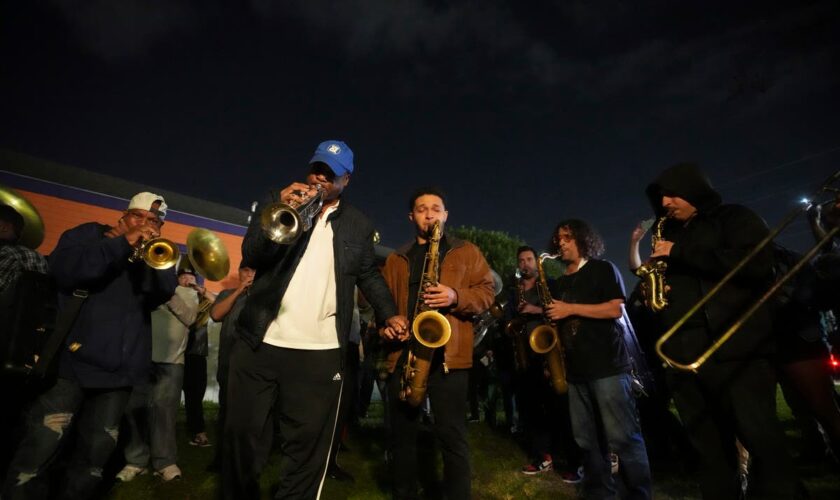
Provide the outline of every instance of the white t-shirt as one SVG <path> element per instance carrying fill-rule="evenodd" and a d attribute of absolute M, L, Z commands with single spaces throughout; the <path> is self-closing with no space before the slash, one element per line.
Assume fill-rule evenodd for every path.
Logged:
<path fill-rule="evenodd" d="M 333 231 L 327 217 L 338 207 L 338 203 L 325 211 L 323 215 L 314 222 L 309 242 L 284 295 L 276 318 L 270 324 L 262 342 L 279 347 L 308 350 L 322 350 L 339 348 L 339 344 L 336 323 L 337 304 L 335 270 L 335 260 L 333 248 Z"/>

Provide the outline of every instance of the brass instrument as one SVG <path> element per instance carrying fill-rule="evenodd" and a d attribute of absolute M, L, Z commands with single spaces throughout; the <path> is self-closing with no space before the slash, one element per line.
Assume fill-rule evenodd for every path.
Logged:
<path fill-rule="evenodd" d="M 143 261 L 150 267 L 157 270 L 163 270 L 171 268 L 179 261 L 180 251 L 176 244 L 170 240 L 158 237 L 148 240 L 142 241 L 135 249 L 129 258 L 129 262 Z"/>
<path fill-rule="evenodd" d="M 23 218 L 23 227 L 17 243 L 33 250 L 39 247 L 43 241 L 45 232 L 43 220 L 38 211 L 31 203 L 15 191 L 0 185 L 0 205 L 4 205 L 8 206 L 17 212 Z"/>
<path fill-rule="evenodd" d="M 518 371 L 523 372 L 527 369 L 528 363 L 528 356 L 527 347 L 525 339 L 525 329 L 527 325 L 528 319 L 525 315 L 518 314 L 505 324 L 505 333 L 511 338 L 514 345 L 514 360 Z M 515 275 L 517 282 L 517 302 L 516 311 L 519 311 L 526 302 L 524 295 L 525 294 L 523 276 L 518 268 Z"/>
<path fill-rule="evenodd" d="M 669 305 L 666 295 L 665 272 L 667 269 L 667 262 L 659 258 L 655 259 L 650 259 L 635 270 L 635 274 L 642 279 L 641 291 L 644 298 L 645 305 L 654 312 L 659 312 Z M 651 235 L 651 244 L 652 250 L 655 250 L 656 244 L 662 240 L 664 223 L 667 221 L 667 217 L 663 216 L 658 219 Z"/>
<path fill-rule="evenodd" d="M 288 245 L 293 243 L 304 233 L 311 229 L 313 219 L 320 211 L 323 205 L 323 189 L 320 185 L 316 185 L 317 193 L 299 202 L 293 201 L 289 203 L 275 202 L 265 207 L 261 213 L 261 226 L 264 233 L 269 240 L 282 245 Z M 306 193 L 296 192 L 302 196 Z"/>
<path fill-rule="evenodd" d="M 819 249 L 831 240 L 840 231 L 840 226 L 836 226 L 829 231 L 784 275 L 780 278 L 727 329 L 713 344 L 694 361 L 689 363 L 681 363 L 667 356 L 663 350 L 663 345 L 695 314 L 731 280 L 745 265 L 762 251 L 783 229 L 789 225 L 811 205 L 806 205 L 790 211 L 780 224 L 773 228 L 765 238 L 760 242 L 740 261 L 704 296 L 687 311 L 673 326 L 660 337 L 655 346 L 656 352 L 667 366 L 683 371 L 697 372 L 702 365 L 733 336 L 755 312 L 781 287 L 807 263 L 815 256 Z M 840 171 L 837 171 L 825 181 L 815 195 L 834 190 L 829 186 L 840 178 Z"/>
<path fill-rule="evenodd" d="M 228 275 L 230 268 L 230 260 L 223 242 L 216 234 L 209 230 L 201 228 L 195 228 L 187 236 L 187 253 L 188 261 L 195 272 L 210 281 L 219 281 Z"/>
<path fill-rule="evenodd" d="M 566 393 L 568 389 L 566 378 L 564 354 L 561 340 L 554 324 L 544 316 L 544 323 L 533 329 L 529 336 L 529 344 L 534 352 L 545 355 L 551 379 L 552 386 L 558 394 Z M 537 260 L 537 269 L 538 275 L 537 288 L 544 311 L 551 304 L 552 298 L 543 266 L 544 259 L 549 258 L 554 259 L 559 256 L 546 253 L 542 253 Z"/>
<path fill-rule="evenodd" d="M 439 277 L 439 245 L 442 234 L 441 222 L 437 220 L 430 231 L 429 247 L 425 257 L 424 270 L 419 288 L 412 325 L 413 342 L 409 349 L 403 370 L 399 398 L 414 407 L 419 406 L 425 399 L 431 362 L 434 349 L 444 346 L 449 340 L 451 336 L 451 325 L 444 315 L 426 305 L 423 298 L 423 292 L 427 287 L 437 285 Z"/>

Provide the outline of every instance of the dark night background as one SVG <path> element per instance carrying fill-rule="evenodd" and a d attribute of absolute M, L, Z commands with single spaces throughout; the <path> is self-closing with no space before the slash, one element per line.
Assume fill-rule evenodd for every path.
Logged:
<path fill-rule="evenodd" d="M 242 208 L 267 190 L 301 179 L 313 149 L 324 138 L 344 138 L 355 152 L 357 170 L 345 196 L 374 219 L 387 245 L 396 246 L 410 237 L 405 200 L 414 186 L 436 183 L 449 192 L 450 223 L 504 230 L 542 249 L 558 219 L 577 215 L 594 223 L 607 240 L 608 256 L 624 269 L 628 236 L 637 221 L 650 215 L 642 189 L 664 167 L 683 160 L 699 161 L 727 201 L 745 203 L 772 224 L 840 165 L 840 70 L 840 3 L 835 0 L 786 2 L 560 1 L 475 1 L 371 0 L 323 1 L 52 0 L 48 1 L 4 1 L 0 13 L 0 147 Z M 799 249 L 811 240 L 802 219 L 781 240 Z"/>

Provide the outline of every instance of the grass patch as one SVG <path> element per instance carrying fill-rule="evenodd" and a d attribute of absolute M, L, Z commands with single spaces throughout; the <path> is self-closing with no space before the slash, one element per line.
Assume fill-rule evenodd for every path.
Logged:
<path fill-rule="evenodd" d="M 525 452 L 511 437 L 480 423 L 468 427 L 473 471 L 473 498 L 482 500 L 545 499 L 571 499 L 577 497 L 575 486 L 564 483 L 556 472 L 526 477 L 518 471 L 527 460 Z M 371 405 L 370 415 L 351 431 L 347 441 L 349 450 L 339 454 L 339 464 L 356 478 L 352 485 L 327 479 L 322 499 L 342 499 L 377 500 L 390 498 L 390 479 L 384 460 L 385 444 L 381 401 Z M 180 466 L 184 475 L 183 480 L 165 483 L 149 475 L 142 476 L 127 484 L 114 484 L 105 498 L 116 500 L 165 499 L 200 499 L 215 498 L 220 479 L 218 475 L 205 471 L 214 454 L 214 448 L 197 448 L 189 445 L 182 411 L 179 417 L 178 449 Z M 652 462 L 654 497 L 658 499 L 699 499 L 699 491 L 693 479 L 683 471 L 680 464 Z M 420 462 L 427 465 L 420 473 L 420 481 L 425 498 L 440 498 L 441 461 L 429 429 L 421 431 L 419 442 Z M 840 477 L 822 464 L 799 467 L 812 499 L 840 499 Z M 276 453 L 272 455 L 261 477 L 262 495 L 268 499 L 270 488 L 277 478 L 279 466 Z M 779 396 L 779 415 L 792 449 L 798 436 L 789 409 Z M 216 405 L 207 402 L 205 412 L 212 444 L 217 442 L 213 430 L 217 409 Z M 119 469 L 121 456 L 116 458 L 110 478 Z"/>

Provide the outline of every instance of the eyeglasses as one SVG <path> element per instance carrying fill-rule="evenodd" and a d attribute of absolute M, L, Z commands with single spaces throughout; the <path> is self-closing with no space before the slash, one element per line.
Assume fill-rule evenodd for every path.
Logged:
<path fill-rule="evenodd" d="M 148 224 L 153 226 L 160 227 L 163 225 L 163 222 L 158 216 L 151 212 L 144 213 L 139 211 L 131 210 L 127 212 L 127 215 L 136 221 L 142 221 L 142 224 Z"/>

